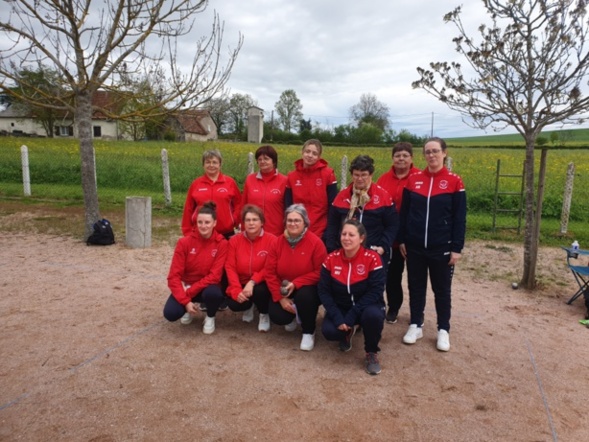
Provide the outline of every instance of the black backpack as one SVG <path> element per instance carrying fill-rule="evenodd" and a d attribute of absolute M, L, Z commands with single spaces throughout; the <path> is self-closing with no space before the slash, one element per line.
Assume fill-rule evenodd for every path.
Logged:
<path fill-rule="evenodd" d="M 111 224 L 108 220 L 104 218 L 94 223 L 93 228 L 93 233 L 88 237 L 87 241 L 87 245 L 111 245 L 115 243 L 115 239 L 113 230 Z"/>

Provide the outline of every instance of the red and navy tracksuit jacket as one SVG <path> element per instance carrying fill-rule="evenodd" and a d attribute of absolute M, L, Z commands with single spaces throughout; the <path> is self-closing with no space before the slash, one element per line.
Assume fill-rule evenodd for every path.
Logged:
<path fill-rule="evenodd" d="M 350 259 L 345 257 L 343 249 L 338 250 L 328 255 L 322 266 L 318 290 L 319 296 L 327 314 L 337 326 L 343 323 L 351 327 L 356 324 L 364 308 L 371 305 L 385 306 L 383 295 L 385 280 L 385 274 L 380 256 L 374 251 L 361 247 L 354 257 Z"/>
<path fill-rule="evenodd" d="M 429 172 L 427 168 L 419 173 L 411 175 L 404 190 L 400 218 L 400 228 L 398 242 L 427 249 L 433 249 L 437 250 L 444 248 L 452 252 L 461 253 L 464 243 L 466 224 L 466 195 L 464 185 L 461 178 L 444 167 L 439 171 L 435 173 Z"/>

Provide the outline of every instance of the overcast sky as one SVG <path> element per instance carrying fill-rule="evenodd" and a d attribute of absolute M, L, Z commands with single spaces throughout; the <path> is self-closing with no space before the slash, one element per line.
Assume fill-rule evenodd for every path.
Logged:
<path fill-rule="evenodd" d="M 234 46 L 240 31 L 245 40 L 229 82 L 232 92 L 250 94 L 269 117 L 282 91 L 294 89 L 303 106 L 304 117 L 325 127 L 349 123 L 349 108 L 358 102 L 362 93 L 372 93 L 389 107 L 393 130 L 407 129 L 419 135 L 430 134 L 432 126 L 435 135 L 450 137 L 485 133 L 470 128 L 462 122 L 460 115 L 452 111 L 422 90 L 413 90 L 410 83 L 418 79 L 417 66 L 428 67 L 430 61 L 460 60 L 451 40 L 458 34 L 453 24 L 443 23 L 443 16 L 460 4 L 460 0 L 416 0 L 404 2 L 387 0 L 352 1 L 348 0 L 211 0 L 207 12 L 198 18 L 199 27 L 211 17 L 215 9 L 225 24 L 224 44 Z M 473 1 L 463 7 L 463 21 L 474 29 L 486 19 L 481 1 Z"/>

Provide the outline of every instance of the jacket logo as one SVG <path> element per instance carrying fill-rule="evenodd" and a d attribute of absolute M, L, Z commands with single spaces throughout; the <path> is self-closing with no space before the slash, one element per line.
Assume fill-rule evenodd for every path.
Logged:
<path fill-rule="evenodd" d="M 224 188 L 219 188 L 216 190 L 220 193 L 227 193 L 228 191 L 228 189 Z"/>
<path fill-rule="evenodd" d="M 192 248 L 189 253 L 192 254 L 196 254 L 196 249 L 194 248 Z"/>
<path fill-rule="evenodd" d="M 374 205 L 375 204 L 380 204 L 380 197 L 377 195 L 376 194 L 373 198 Z"/>
<path fill-rule="evenodd" d="M 342 267 L 338 266 L 334 266 L 334 275 L 340 275 L 342 270 Z"/>
<path fill-rule="evenodd" d="M 266 257 L 268 255 L 268 251 L 264 250 L 262 250 L 258 252 L 257 255 L 258 256 L 262 257 Z"/>
<path fill-rule="evenodd" d="M 321 178 L 317 178 L 316 181 L 316 186 L 319 187 L 323 186 L 323 180 Z"/>
<path fill-rule="evenodd" d="M 439 188 L 444 190 L 447 189 L 449 184 L 447 180 L 441 180 L 439 184 Z"/>
<path fill-rule="evenodd" d="M 365 265 L 361 264 L 359 264 L 356 269 L 358 274 L 359 275 L 364 275 L 366 273 L 366 269 Z"/>
<path fill-rule="evenodd" d="M 300 180 L 298 178 L 295 183 L 295 186 L 302 186 L 302 184 Z"/>
<path fill-rule="evenodd" d="M 218 249 L 213 249 L 211 252 L 211 256 L 214 257 L 215 257 L 218 251 Z"/>
<path fill-rule="evenodd" d="M 271 193 L 276 195 L 280 195 L 281 193 L 280 189 L 271 189 L 270 193 L 271 191 Z"/>

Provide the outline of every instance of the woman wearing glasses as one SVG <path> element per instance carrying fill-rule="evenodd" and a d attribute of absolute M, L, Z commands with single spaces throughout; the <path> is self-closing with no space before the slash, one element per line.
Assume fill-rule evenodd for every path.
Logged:
<path fill-rule="evenodd" d="M 392 197 L 396 210 L 400 211 L 402 203 L 403 190 L 407 183 L 409 176 L 420 171 L 413 164 L 413 147 L 411 143 L 407 142 L 399 142 L 394 145 L 392 151 L 392 157 L 393 163 L 391 169 L 385 173 L 378 179 L 377 184 L 384 188 Z M 394 241 L 392 251 L 391 259 L 387 273 L 386 289 L 388 309 L 385 320 L 389 323 L 396 323 L 398 314 L 403 302 L 403 298 L 402 277 L 405 265 L 405 260 L 399 250 L 399 246 L 398 241 Z"/>
<path fill-rule="evenodd" d="M 275 246 L 270 252 L 267 259 L 266 281 L 272 297 L 269 308 L 269 313 L 271 321 L 279 325 L 284 325 L 287 331 L 294 331 L 297 327 L 297 318 L 300 322 L 302 330 L 301 350 L 308 351 L 313 350 L 315 338 L 316 319 L 320 302 L 317 289 L 322 264 L 327 254 L 324 244 L 319 237 L 309 230 L 309 217 L 305 208 L 302 204 L 293 204 L 285 210 L 285 232 L 278 239 Z"/>
<path fill-rule="evenodd" d="M 423 337 L 424 311 L 425 310 L 428 272 L 434 294 L 437 317 L 437 350 L 448 352 L 450 348 L 451 284 L 455 265 L 460 258 L 464 243 L 466 224 L 466 195 L 463 182 L 459 176 L 448 171 L 444 165 L 447 152 L 446 143 L 440 138 L 435 137 L 428 140 L 423 149 L 427 166 L 422 172 L 409 176 L 403 195 L 403 202 L 400 214 L 399 247 L 407 263 L 411 317 L 409 328 L 403 339 L 404 344 L 413 344 Z"/>

